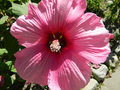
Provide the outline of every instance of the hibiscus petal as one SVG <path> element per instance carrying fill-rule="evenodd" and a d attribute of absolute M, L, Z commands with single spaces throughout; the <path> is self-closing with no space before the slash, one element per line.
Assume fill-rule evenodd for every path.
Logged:
<path fill-rule="evenodd" d="M 101 21 L 101 18 L 96 15 L 97 14 L 91 13 L 85 13 L 81 18 L 81 19 L 78 25 L 78 28 L 84 30 L 84 31 L 91 30 L 95 30 L 93 29 L 104 27 L 104 25 Z"/>
<path fill-rule="evenodd" d="M 93 63 L 98 64 L 105 62 L 105 61 L 107 57 L 110 52 L 109 39 L 109 34 L 108 30 L 107 30 L 104 28 L 97 28 L 99 29 L 91 30 L 87 31 L 77 35 L 76 34 L 76 38 L 75 36 L 76 40 L 74 40 L 74 43 L 75 47 L 74 47 L 79 54 L 81 56 L 87 60 Z M 79 47 L 79 48 L 75 48 L 77 47 Z"/>
<path fill-rule="evenodd" d="M 68 40 L 72 42 L 74 47 L 73 47 L 77 52 L 75 53 L 80 53 L 78 54 L 87 60 L 93 63 L 98 64 L 103 63 L 106 59 L 108 55 L 110 52 L 109 42 L 109 38 L 110 34 L 109 34 L 108 30 L 106 30 L 104 26 L 102 20 L 101 22 L 101 18 L 92 13 L 87 13 L 82 16 L 80 21 L 76 23 L 72 26 L 68 27 L 66 31 L 66 35 L 68 38 Z"/>
<path fill-rule="evenodd" d="M 80 19 L 76 20 L 76 22 L 75 23 L 71 23 L 70 25 L 66 27 L 66 31 L 68 31 L 66 33 L 71 36 L 68 36 L 72 38 L 73 37 L 74 39 L 74 35 L 77 35 L 79 31 L 79 33 L 85 32 L 89 30 L 96 30 L 94 29 L 104 27 L 103 22 L 102 24 L 101 18 L 96 15 L 97 14 L 91 13 L 86 13 L 82 15 Z"/>
<path fill-rule="evenodd" d="M 16 53 L 15 56 L 16 58 L 15 67 L 17 71 L 17 72 L 21 77 L 29 82 L 38 84 L 43 85 L 47 85 L 48 81 L 48 74 L 51 63 L 51 61 L 53 58 L 51 54 L 47 51 L 43 45 L 36 45 L 38 46 L 34 46 L 27 48 L 26 48 Z"/>
<path fill-rule="evenodd" d="M 57 27 L 61 27 L 66 23 L 72 22 L 74 21 L 83 14 L 86 8 L 86 0 L 63 0 L 65 1 L 59 0 L 43 0 L 39 3 L 38 7 L 42 14 L 44 14 L 44 15 L 46 19 L 49 23 L 50 26 L 55 27 L 55 26 Z"/>
<path fill-rule="evenodd" d="M 73 0 L 72 3 L 72 5 L 70 9 L 69 13 L 67 17 L 67 22 L 65 22 L 69 24 L 70 23 L 74 23 L 74 20 L 76 22 L 81 16 L 82 15 L 83 15 L 85 10 L 86 10 L 87 5 L 86 0 Z"/>
<path fill-rule="evenodd" d="M 44 26 L 44 24 L 47 25 L 46 19 L 45 18 L 38 8 L 39 7 L 33 4 L 31 2 L 28 6 L 28 14 L 27 18 L 33 19 L 38 23 L 41 25 L 43 24 Z"/>
<path fill-rule="evenodd" d="M 54 62 L 49 75 L 49 80 L 48 84 L 51 90 L 80 90 L 80 88 L 83 88 L 88 82 L 90 78 L 91 72 L 90 68 L 87 62 L 85 62 L 87 61 L 83 59 L 79 59 L 81 58 L 75 54 L 72 54 L 71 56 L 71 54 L 67 52 L 66 55 L 64 52 L 64 56 L 63 54 L 58 60 L 57 58 L 57 62 Z"/>
<path fill-rule="evenodd" d="M 29 11 L 28 16 L 23 15 L 18 18 L 14 24 L 13 22 L 13 25 L 11 27 L 11 31 L 10 31 L 13 36 L 19 41 L 19 44 L 24 46 L 27 47 L 32 45 L 38 41 L 42 40 L 44 38 L 41 37 L 45 35 L 45 29 L 46 31 L 45 26 L 46 24 L 42 22 L 46 22 L 42 19 L 43 20 L 39 20 L 43 17 L 40 18 L 40 16 L 38 17 L 39 12 L 35 12 L 39 10 L 35 9 L 37 8 L 35 5 L 29 4 L 28 9 Z M 33 15 L 34 13 L 34 17 L 29 17 Z M 44 41 L 40 41 L 42 42 Z"/>

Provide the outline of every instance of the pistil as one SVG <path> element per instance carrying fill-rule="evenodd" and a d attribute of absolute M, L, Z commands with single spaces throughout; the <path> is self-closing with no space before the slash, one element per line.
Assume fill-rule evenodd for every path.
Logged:
<path fill-rule="evenodd" d="M 50 50 L 53 52 L 59 52 L 61 48 L 59 40 L 53 40 L 51 44 L 50 45 Z"/>

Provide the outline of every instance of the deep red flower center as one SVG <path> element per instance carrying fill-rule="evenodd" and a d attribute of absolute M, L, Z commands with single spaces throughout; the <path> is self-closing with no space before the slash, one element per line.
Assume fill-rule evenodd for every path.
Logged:
<path fill-rule="evenodd" d="M 54 33 L 52 35 L 52 33 L 48 35 L 48 44 L 47 42 L 48 46 L 52 52 L 60 52 L 58 51 L 62 50 L 62 47 L 63 49 L 66 45 L 66 40 L 65 36 L 61 33 L 59 32 Z"/>

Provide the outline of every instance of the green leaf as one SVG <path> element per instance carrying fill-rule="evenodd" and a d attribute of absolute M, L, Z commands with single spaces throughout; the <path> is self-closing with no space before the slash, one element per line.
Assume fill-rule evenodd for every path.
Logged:
<path fill-rule="evenodd" d="M 12 61 L 9 61 L 5 62 L 8 66 L 11 66 L 12 65 Z"/>
<path fill-rule="evenodd" d="M 14 83 L 16 79 L 16 77 L 14 73 L 12 76 L 10 76 L 12 84 L 14 84 Z"/>
<path fill-rule="evenodd" d="M 12 68 L 11 66 L 10 71 L 16 73 L 17 72 L 15 68 L 13 62 L 12 64 Z"/>
<path fill-rule="evenodd" d="M 18 4 L 12 2 L 12 6 L 11 9 L 14 14 L 18 16 L 22 15 L 26 15 L 28 12 L 28 6 L 27 8 L 28 4 L 24 4 L 24 2 L 22 5 Z"/>
<path fill-rule="evenodd" d="M 8 66 L 10 71 L 16 73 L 16 70 L 14 66 L 12 61 L 8 61 L 6 62 L 5 62 L 7 66 Z"/>
<path fill-rule="evenodd" d="M 15 72 L 17 72 L 13 64 L 12 67 L 11 72 L 17 73 Z"/>
<path fill-rule="evenodd" d="M 4 24 L 5 22 L 8 18 L 8 16 L 3 16 L 0 20 L 0 25 Z"/>
<path fill-rule="evenodd" d="M 8 53 L 6 49 L 0 49 L 0 55 L 5 54 L 3 53 Z"/>
<path fill-rule="evenodd" d="M 16 0 L 9 0 L 7 1 L 13 2 Z"/>

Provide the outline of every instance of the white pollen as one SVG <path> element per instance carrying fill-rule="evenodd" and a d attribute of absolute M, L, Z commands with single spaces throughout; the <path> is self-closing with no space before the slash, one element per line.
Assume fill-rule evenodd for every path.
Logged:
<path fill-rule="evenodd" d="M 59 52 L 61 48 L 60 44 L 58 40 L 53 40 L 50 46 L 50 50 L 53 52 Z"/>

